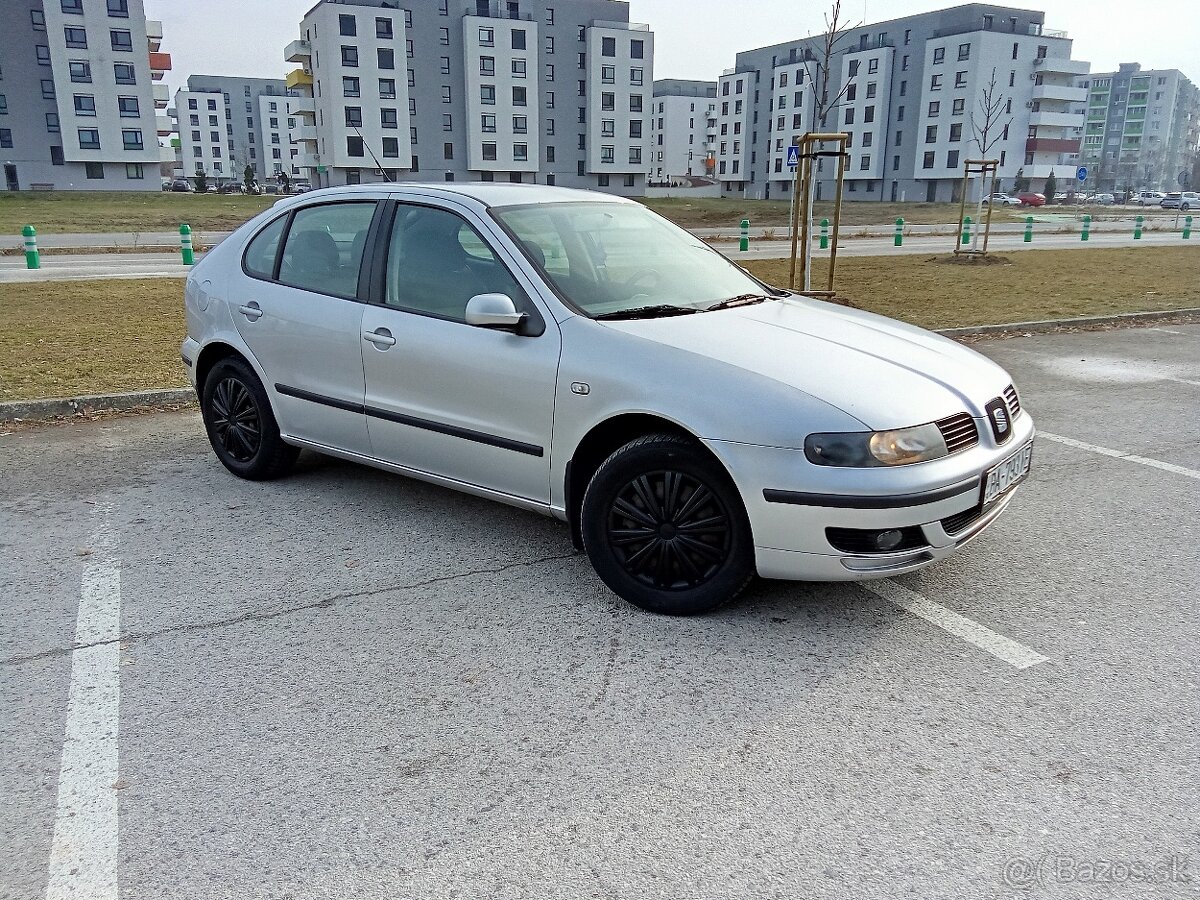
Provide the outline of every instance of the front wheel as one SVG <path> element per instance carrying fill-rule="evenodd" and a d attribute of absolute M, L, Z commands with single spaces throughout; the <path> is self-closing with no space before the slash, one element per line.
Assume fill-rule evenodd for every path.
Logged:
<path fill-rule="evenodd" d="M 249 480 L 267 480 L 280 477 L 289 471 L 297 458 L 300 449 L 285 443 L 282 439 L 265 390 L 257 376 L 247 363 L 237 357 L 228 357 L 216 363 L 206 377 L 201 396 L 201 411 L 207 434 L 214 451 L 221 463 L 233 474 Z"/>
<path fill-rule="evenodd" d="M 740 495 L 724 469 L 692 440 L 672 434 L 654 434 L 635 439 L 612 454 L 599 468 L 587 486 L 582 503 L 581 531 L 585 550 L 599 577 L 617 594 L 643 610 L 670 615 L 696 615 L 709 612 L 736 598 L 755 573 L 751 530 Z"/>

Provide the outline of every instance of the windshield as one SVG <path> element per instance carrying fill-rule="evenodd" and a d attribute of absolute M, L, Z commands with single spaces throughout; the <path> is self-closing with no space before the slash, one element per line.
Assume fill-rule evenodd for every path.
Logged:
<path fill-rule="evenodd" d="M 562 296 L 588 316 L 618 317 L 621 312 L 635 310 L 671 314 L 675 309 L 702 310 L 732 298 L 769 293 L 759 283 L 694 236 L 645 209 L 639 204 L 583 202 L 497 208 L 492 212 L 515 235 L 527 254 Z"/>

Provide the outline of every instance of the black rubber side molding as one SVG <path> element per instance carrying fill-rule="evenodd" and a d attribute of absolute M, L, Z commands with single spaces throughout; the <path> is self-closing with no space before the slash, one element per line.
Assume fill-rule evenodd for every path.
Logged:
<path fill-rule="evenodd" d="M 927 504 L 978 491 L 980 483 L 978 477 L 939 490 L 917 493 L 885 495 L 853 495 L 810 493 L 771 489 L 764 489 L 763 495 L 766 502 L 796 505 L 857 509 L 879 509 L 896 508 Z"/>
<path fill-rule="evenodd" d="M 544 457 L 544 448 L 515 440 L 433 421 L 405 415 L 314 393 L 277 383 L 274 388 L 281 394 L 335 408 L 442 434 L 537 457 Z"/>

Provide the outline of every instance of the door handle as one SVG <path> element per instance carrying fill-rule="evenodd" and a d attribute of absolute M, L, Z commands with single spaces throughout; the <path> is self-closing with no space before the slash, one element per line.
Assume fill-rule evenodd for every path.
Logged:
<path fill-rule="evenodd" d="M 246 316 L 249 321 L 254 322 L 264 314 L 256 301 L 250 301 L 243 305 L 239 306 L 239 311 Z"/>
<path fill-rule="evenodd" d="M 396 344 L 396 340 L 387 328 L 379 328 L 372 332 L 363 332 L 363 339 L 373 344 L 379 350 L 384 351 Z"/>

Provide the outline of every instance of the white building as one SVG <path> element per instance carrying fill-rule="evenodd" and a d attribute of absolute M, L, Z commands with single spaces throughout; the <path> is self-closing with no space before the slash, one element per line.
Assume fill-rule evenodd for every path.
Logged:
<path fill-rule="evenodd" d="M 244 180 L 247 165 L 252 169 L 254 178 L 262 182 L 275 176 L 278 162 L 286 172 L 291 167 L 290 138 L 285 129 L 287 96 L 284 80 L 205 75 L 193 75 L 188 78 L 186 87 L 177 92 L 173 111 L 179 138 L 179 154 L 176 169 L 178 175 L 191 177 L 201 170 L 219 182 Z M 272 144 L 272 132 L 281 140 L 279 144 Z M 276 126 L 268 125 L 271 118 L 276 120 Z"/>
<path fill-rule="evenodd" d="M 663 183 L 691 176 L 700 177 L 713 174 L 715 165 L 716 113 L 716 82 L 667 79 L 654 81 L 650 127 L 650 157 L 647 167 L 647 176 L 650 182 Z"/>
<path fill-rule="evenodd" d="M 297 161 L 301 149 L 296 132 L 300 125 L 291 104 L 299 102 L 297 97 L 263 95 L 258 97 L 258 121 L 259 125 L 258 142 L 266 178 L 274 179 L 285 173 L 290 177 L 298 177 L 302 174 Z"/>

